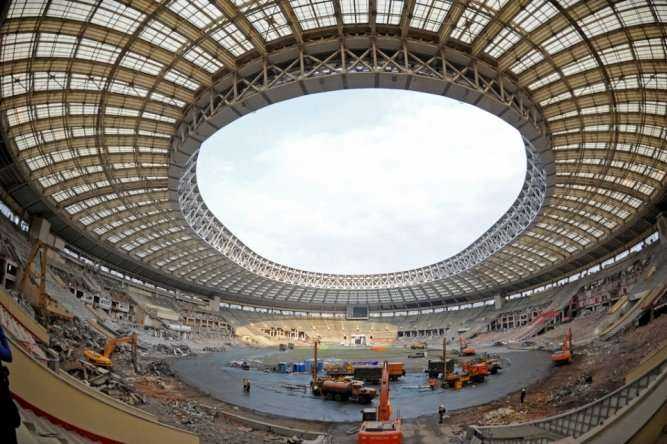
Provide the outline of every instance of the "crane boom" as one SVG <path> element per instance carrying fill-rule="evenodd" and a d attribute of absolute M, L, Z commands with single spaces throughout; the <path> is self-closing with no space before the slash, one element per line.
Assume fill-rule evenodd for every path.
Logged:
<path fill-rule="evenodd" d="M 389 421 L 391 418 L 392 412 L 390 399 L 389 394 L 389 365 L 387 361 L 384 361 L 381 382 L 381 386 L 380 393 L 377 410 L 377 415 L 378 421 Z"/>

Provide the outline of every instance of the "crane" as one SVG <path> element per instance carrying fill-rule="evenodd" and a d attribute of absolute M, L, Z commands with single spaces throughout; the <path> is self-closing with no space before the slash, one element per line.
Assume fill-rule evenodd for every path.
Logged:
<path fill-rule="evenodd" d="M 132 345 L 132 360 L 135 371 L 138 369 L 137 358 L 137 347 L 138 343 L 137 338 L 137 334 L 133 333 L 132 335 L 118 338 L 109 338 L 106 343 L 102 354 L 96 352 L 88 349 L 83 352 L 85 357 L 92 363 L 98 366 L 105 367 L 112 367 L 111 355 L 119 344 L 128 343 Z"/>
<path fill-rule="evenodd" d="M 572 335 L 571 328 L 569 328 L 567 333 L 564 336 L 562 347 L 560 352 L 552 354 L 551 358 L 555 365 L 563 365 L 568 364 L 572 362 Z"/>
<path fill-rule="evenodd" d="M 358 433 L 358 444 L 374 444 L 378 443 L 387 444 L 402 444 L 403 440 L 403 436 L 401 428 L 401 420 L 399 417 L 392 419 L 392 410 L 389 392 L 389 365 L 386 360 L 383 365 L 380 394 L 377 409 L 363 409 L 363 420 Z"/>

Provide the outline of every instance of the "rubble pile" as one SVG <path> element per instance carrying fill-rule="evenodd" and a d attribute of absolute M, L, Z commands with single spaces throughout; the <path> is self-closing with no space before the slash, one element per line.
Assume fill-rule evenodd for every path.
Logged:
<path fill-rule="evenodd" d="M 506 406 L 508 407 L 503 407 L 490 411 L 483 415 L 483 420 L 485 425 L 490 425 L 507 424 L 521 421 L 525 418 L 525 414 L 516 410 L 510 406 Z"/>
<path fill-rule="evenodd" d="M 145 368 L 144 374 L 160 377 L 173 377 L 177 375 L 164 360 L 157 360 L 159 361 L 154 361 L 148 364 Z"/>
<path fill-rule="evenodd" d="M 153 351 L 172 356 L 189 356 L 192 352 L 191 348 L 185 344 L 170 344 L 160 343 L 153 346 Z"/>
<path fill-rule="evenodd" d="M 87 348 L 98 350 L 103 348 L 105 343 L 105 338 L 77 318 L 75 318 L 71 321 L 54 320 L 48 328 L 50 339 L 50 348 L 59 354 L 61 361 L 67 361 L 71 359 L 79 359 L 75 352 Z"/>

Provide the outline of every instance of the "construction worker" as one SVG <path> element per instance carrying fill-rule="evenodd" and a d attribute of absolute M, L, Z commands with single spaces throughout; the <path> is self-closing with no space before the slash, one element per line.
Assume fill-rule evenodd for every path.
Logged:
<path fill-rule="evenodd" d="M 446 409 L 444 404 L 440 404 L 438 408 L 439 424 L 443 424 L 445 415 L 446 415 Z"/>
<path fill-rule="evenodd" d="M 0 327 L 0 419 L 0 442 L 8 444 L 17 444 L 16 430 L 20 425 L 21 421 L 19 412 L 17 407 L 13 400 L 9 387 L 9 370 L 1 364 L 4 362 L 12 362 L 12 352 L 1 324 Z"/>
<path fill-rule="evenodd" d="M 527 393 L 527 391 L 526 387 L 524 387 L 521 389 L 520 396 L 520 402 L 522 405 L 524 404 Z"/>

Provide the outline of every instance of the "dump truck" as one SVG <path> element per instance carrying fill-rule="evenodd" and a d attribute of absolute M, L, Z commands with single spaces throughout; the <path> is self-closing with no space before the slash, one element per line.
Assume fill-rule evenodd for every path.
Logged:
<path fill-rule="evenodd" d="M 366 387 L 363 381 L 353 380 L 341 381 L 337 381 L 329 379 L 324 379 L 318 387 L 313 386 L 313 394 L 318 393 L 326 399 L 341 401 L 348 401 L 357 402 L 361 404 L 369 404 L 377 394 L 374 388 Z"/>
<path fill-rule="evenodd" d="M 391 381 L 395 381 L 402 377 L 406 374 L 405 368 L 403 362 L 389 362 L 388 365 L 389 374 L 389 378 Z"/>
<path fill-rule="evenodd" d="M 379 384 L 382 376 L 382 368 L 378 366 L 360 366 L 354 368 L 353 376 L 355 380 L 360 380 L 370 384 Z"/>

